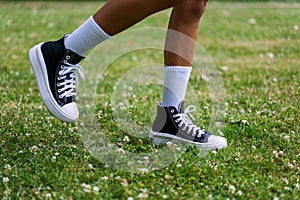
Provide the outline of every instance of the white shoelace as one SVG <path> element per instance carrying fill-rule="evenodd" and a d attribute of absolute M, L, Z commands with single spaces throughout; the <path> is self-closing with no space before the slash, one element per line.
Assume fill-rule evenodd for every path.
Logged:
<path fill-rule="evenodd" d="M 76 95 L 76 91 L 75 89 L 77 85 L 78 87 L 79 82 L 79 78 L 77 74 L 77 70 L 78 71 L 81 79 L 84 79 L 84 71 L 82 67 L 80 65 L 76 64 L 72 64 L 68 63 L 65 59 L 64 64 L 65 65 L 62 65 L 60 70 L 58 74 L 58 80 L 64 80 L 64 82 L 61 82 L 57 83 L 58 88 L 59 87 L 63 86 L 62 88 L 58 89 L 58 93 L 60 93 L 59 98 L 68 97 L 70 97 Z M 67 77 L 67 74 L 70 74 L 70 77 Z"/>
<path fill-rule="evenodd" d="M 197 126 L 193 124 L 192 120 L 195 120 L 192 114 L 191 113 L 196 111 L 196 107 L 193 105 L 191 105 L 187 107 L 184 113 L 179 113 L 172 116 L 178 118 L 174 121 L 177 123 L 179 122 L 178 126 L 184 131 L 186 131 L 187 134 L 190 134 L 192 131 L 192 136 L 195 137 L 201 138 L 202 134 L 206 134 L 204 133 L 206 132 Z"/>

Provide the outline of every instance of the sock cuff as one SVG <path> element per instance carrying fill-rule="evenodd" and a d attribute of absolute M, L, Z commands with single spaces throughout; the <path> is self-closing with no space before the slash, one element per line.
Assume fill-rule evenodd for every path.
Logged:
<path fill-rule="evenodd" d="M 93 17 L 94 16 L 90 16 L 88 20 L 89 23 L 95 32 L 100 33 L 102 34 L 97 35 L 102 39 L 108 39 L 113 37 L 111 36 L 104 31 L 95 21 Z"/>
<path fill-rule="evenodd" d="M 186 73 L 190 73 L 192 69 L 192 67 L 184 66 L 165 66 L 164 68 L 164 72 L 171 72 Z"/>

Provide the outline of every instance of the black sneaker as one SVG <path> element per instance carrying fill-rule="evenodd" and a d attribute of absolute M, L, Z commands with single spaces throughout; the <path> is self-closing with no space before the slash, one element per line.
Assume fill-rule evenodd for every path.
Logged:
<path fill-rule="evenodd" d="M 81 76 L 83 79 L 83 70 L 78 64 L 84 57 L 81 56 L 65 48 L 64 42 L 65 36 L 57 41 L 51 41 L 39 44 L 30 49 L 29 54 L 29 59 L 36 78 L 40 94 L 47 108 L 54 116 L 63 121 L 67 122 L 71 122 L 77 119 L 79 114 L 75 99 L 76 93 L 76 87 L 75 83 L 77 78 L 77 70 L 79 70 Z"/>
<path fill-rule="evenodd" d="M 160 144 L 165 144 L 170 141 L 179 141 L 188 143 L 199 147 L 204 150 L 217 149 L 223 148 L 227 147 L 227 142 L 225 138 L 218 136 L 212 134 L 207 131 L 200 128 L 192 123 L 190 118 L 194 119 L 190 113 L 196 110 L 194 106 L 188 106 L 184 113 L 183 106 L 183 102 L 178 106 L 179 110 L 174 106 L 164 107 L 158 104 L 157 109 L 157 114 L 150 132 L 150 139 L 152 139 L 153 144 L 159 145 Z"/>

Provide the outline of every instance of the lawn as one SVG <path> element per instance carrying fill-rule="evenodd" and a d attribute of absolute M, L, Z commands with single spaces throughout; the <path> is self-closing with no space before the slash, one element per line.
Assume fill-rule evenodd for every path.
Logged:
<path fill-rule="evenodd" d="M 228 141 L 228 148 L 216 151 L 204 152 L 194 148 L 172 144 L 160 147 L 152 145 L 148 138 L 148 133 L 155 113 L 156 103 L 160 100 L 164 29 L 167 25 L 170 10 L 153 15 L 125 32 L 95 48 L 81 64 L 85 70 L 86 78 L 80 82 L 78 93 L 81 116 L 76 123 L 62 123 L 48 113 L 39 96 L 37 86 L 27 58 L 27 53 L 30 47 L 44 40 L 58 39 L 63 35 L 72 31 L 100 7 L 100 2 L 39 2 L 0 2 L 1 41 L 0 88 L 0 195 L 1 199 L 273 199 L 300 199 L 300 119 L 299 115 L 300 81 L 300 3 L 230 3 L 210 2 L 201 23 L 198 40 L 198 50 L 195 55 L 195 66 L 200 65 L 200 73 L 193 73 L 189 83 L 187 102 L 197 106 L 196 123 L 226 137 Z"/>

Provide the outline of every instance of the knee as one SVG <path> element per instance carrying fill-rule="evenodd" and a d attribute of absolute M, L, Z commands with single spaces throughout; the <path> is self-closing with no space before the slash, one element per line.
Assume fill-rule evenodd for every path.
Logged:
<path fill-rule="evenodd" d="M 204 12 L 205 11 L 208 0 L 183 0 L 185 1 L 185 5 L 186 11 L 184 11 L 190 15 L 190 17 L 192 17 L 198 19 L 200 19 Z"/>

